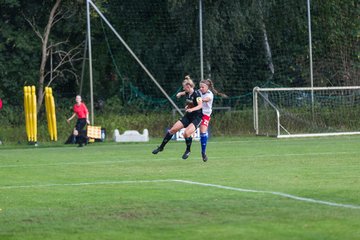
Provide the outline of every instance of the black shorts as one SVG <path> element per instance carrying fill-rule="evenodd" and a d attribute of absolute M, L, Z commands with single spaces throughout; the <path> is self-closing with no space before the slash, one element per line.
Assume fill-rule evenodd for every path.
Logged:
<path fill-rule="evenodd" d="M 192 123 L 194 124 L 195 128 L 198 128 L 199 127 L 202 120 L 202 115 L 198 115 L 192 116 L 187 115 L 183 116 L 180 120 L 184 126 L 184 128 L 185 128 L 191 124 Z"/>
<path fill-rule="evenodd" d="M 75 128 L 79 133 L 83 130 L 86 125 L 87 121 L 86 123 L 86 118 L 80 118 L 82 119 L 78 119 L 76 123 Z"/>

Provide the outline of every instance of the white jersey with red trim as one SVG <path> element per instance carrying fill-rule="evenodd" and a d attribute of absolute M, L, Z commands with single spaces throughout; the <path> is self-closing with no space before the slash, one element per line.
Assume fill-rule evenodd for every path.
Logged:
<path fill-rule="evenodd" d="M 207 92 L 203 94 L 202 92 L 201 95 L 202 99 L 207 98 L 211 99 L 210 100 L 206 102 L 203 101 L 202 108 L 202 113 L 209 116 L 211 115 L 212 111 L 213 97 L 214 97 L 213 93 L 209 90 Z"/>

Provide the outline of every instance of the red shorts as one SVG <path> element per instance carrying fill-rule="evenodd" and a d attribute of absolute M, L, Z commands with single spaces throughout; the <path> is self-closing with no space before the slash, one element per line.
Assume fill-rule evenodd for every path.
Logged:
<path fill-rule="evenodd" d="M 211 119 L 211 117 L 207 115 L 203 115 L 201 123 L 201 125 L 203 125 L 207 127 L 208 127 L 209 123 Z"/>

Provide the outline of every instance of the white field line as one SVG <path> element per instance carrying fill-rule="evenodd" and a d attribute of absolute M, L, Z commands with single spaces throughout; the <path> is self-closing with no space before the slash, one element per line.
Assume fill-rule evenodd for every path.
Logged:
<path fill-rule="evenodd" d="M 246 189 L 232 187 L 220 185 L 204 183 L 197 182 L 185 180 L 174 180 L 172 181 L 178 182 L 196 185 L 211 187 L 242 192 L 248 192 L 257 193 L 270 194 L 279 196 L 296 200 L 300 201 L 309 202 L 336 207 L 350 208 L 353 209 L 360 209 L 360 206 L 356 205 L 344 204 L 337 203 L 326 201 L 318 200 L 310 198 L 300 197 L 293 195 L 279 192 L 267 191 L 258 190 Z"/>
<path fill-rule="evenodd" d="M 78 162 L 65 162 L 37 164 L 18 164 L 0 165 L 0 169 L 3 168 L 24 168 L 28 167 L 51 166 L 57 166 L 76 165 L 80 165 L 103 164 L 115 164 L 131 162 L 154 161 L 177 160 L 181 157 L 172 157 L 170 158 L 160 158 L 144 159 L 146 160 L 141 159 L 137 159 L 127 160 L 129 159 L 122 160 L 122 159 L 110 161 L 100 161 Z M 335 152 L 337 153 L 329 152 L 320 152 L 318 153 L 301 153 L 279 154 L 270 154 L 256 155 L 244 157 L 239 156 L 239 158 L 246 159 L 258 159 L 272 157 L 279 157 L 279 158 L 299 156 L 307 156 L 330 155 L 354 155 L 360 152 Z M 234 157 L 212 157 L 212 159 L 229 159 Z"/>
<path fill-rule="evenodd" d="M 149 183 L 174 182 L 186 184 L 195 185 L 206 187 L 210 187 L 228 190 L 242 192 L 269 194 L 304 202 L 309 202 L 317 204 L 326 205 L 334 207 L 348 208 L 353 209 L 360 209 L 359 205 L 344 204 L 326 201 L 309 198 L 301 197 L 289 194 L 278 192 L 268 191 L 249 189 L 239 188 L 221 185 L 205 183 L 198 182 L 186 180 L 170 179 L 166 179 L 162 180 L 142 180 L 126 181 L 92 182 L 73 183 L 51 184 L 28 185 L 10 186 L 0 186 L 0 189 L 7 189 L 30 188 L 50 187 L 63 186 L 78 186 L 101 185 L 105 185 L 128 184 Z"/>
<path fill-rule="evenodd" d="M 130 181 L 132 180 L 126 181 L 116 181 L 96 182 L 90 182 L 70 183 L 62 183 L 56 184 L 58 183 L 50 184 L 26 185 L 2 186 L 0 186 L 0 189 L 9 189 L 28 188 L 38 188 L 47 187 L 66 186 L 80 186 L 99 185 L 108 185 L 127 184 L 146 183 L 151 183 L 166 182 L 170 182 L 174 181 L 170 179 L 166 180 L 167 179 L 163 180 L 136 180 Z"/>

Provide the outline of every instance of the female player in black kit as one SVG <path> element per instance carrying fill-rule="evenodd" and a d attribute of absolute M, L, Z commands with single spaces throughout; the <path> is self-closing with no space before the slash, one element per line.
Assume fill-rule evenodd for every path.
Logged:
<path fill-rule="evenodd" d="M 200 92 L 194 90 L 195 85 L 189 76 L 186 76 L 182 84 L 184 90 L 186 94 L 186 108 L 185 106 L 186 111 L 185 115 L 173 125 L 171 129 L 167 132 L 160 146 L 153 150 L 152 153 L 156 154 L 162 151 L 167 143 L 171 139 L 174 134 L 183 128 L 185 128 L 184 135 L 185 140 L 186 144 L 186 150 L 181 158 L 186 159 L 190 156 L 190 149 L 192 141 L 192 135 L 194 132 L 200 125 L 202 118 L 202 101 Z"/>

